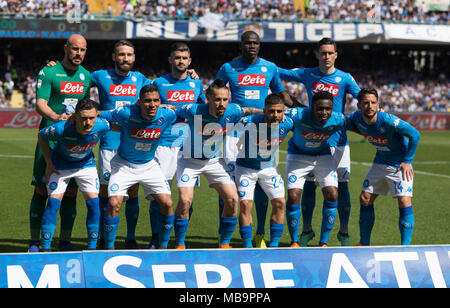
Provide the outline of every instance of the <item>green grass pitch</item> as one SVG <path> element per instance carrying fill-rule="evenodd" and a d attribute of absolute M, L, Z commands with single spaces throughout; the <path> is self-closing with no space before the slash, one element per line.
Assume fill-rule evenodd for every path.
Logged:
<path fill-rule="evenodd" d="M 442 244 L 450 244 L 450 228 L 448 222 L 450 215 L 450 132 L 435 132 L 423 131 L 414 162 L 415 175 L 413 205 L 415 217 L 415 227 L 412 244 L 417 245 Z M 30 186 L 34 151 L 36 143 L 37 129 L 0 129 L 0 253 L 27 251 L 29 236 L 29 205 L 34 187 Z M 208 187 L 206 179 L 202 178 L 200 188 L 196 189 L 194 201 L 194 211 L 187 235 L 187 245 L 192 248 L 217 248 L 218 224 L 218 205 L 216 192 Z M 352 164 L 350 190 L 352 206 L 349 229 L 352 243 L 356 243 L 359 239 L 358 221 L 359 217 L 359 195 L 363 179 L 373 159 L 375 148 L 366 142 L 361 142 L 363 137 L 349 132 Z M 396 200 L 388 196 L 380 196 L 375 203 L 376 220 L 372 236 L 372 245 L 399 245 L 400 239 L 398 228 L 398 212 Z M 138 244 L 144 249 L 151 235 L 148 210 L 149 202 L 145 200 L 140 189 L 141 209 L 136 233 Z M 86 214 L 85 204 L 80 193 L 77 206 L 78 214 L 73 232 L 73 242 L 80 250 L 86 248 L 85 218 Z M 313 227 L 316 232 L 316 237 L 311 243 L 316 246 L 320 230 L 322 201 L 321 193 L 317 189 L 317 200 L 313 220 Z M 122 249 L 126 231 L 125 212 L 123 205 L 116 247 Z M 284 175 L 287 141 L 280 148 L 280 171 Z M 328 244 L 335 247 L 340 245 L 336 237 L 339 227 L 338 217 Z M 237 226 L 231 244 L 235 248 L 243 247 Z M 280 243 L 280 247 L 287 247 L 291 243 L 286 226 L 285 231 Z M 172 187 L 174 204 L 178 201 L 175 183 Z M 269 241 L 269 218 L 266 220 L 266 240 Z M 58 225 L 53 244 L 57 244 L 59 233 Z M 174 247 L 172 241 L 168 247 Z"/>

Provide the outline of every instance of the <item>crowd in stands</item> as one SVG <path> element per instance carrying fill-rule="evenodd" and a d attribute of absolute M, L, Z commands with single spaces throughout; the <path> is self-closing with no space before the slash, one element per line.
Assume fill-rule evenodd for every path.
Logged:
<path fill-rule="evenodd" d="M 173 18 L 180 19 L 189 19 L 196 20 L 208 12 L 222 14 L 226 20 L 259 21 L 281 21 L 298 22 L 314 20 L 319 21 L 335 21 L 340 20 L 351 22 L 382 21 L 416 23 L 448 23 L 450 19 L 449 9 L 441 11 L 430 10 L 424 1 L 418 0 L 308 0 L 303 8 L 295 7 L 294 0 L 201 0 L 194 1 L 186 0 L 117 0 L 117 7 L 108 6 L 103 13 L 94 14 L 91 10 L 86 0 L 79 0 L 77 5 L 82 19 L 95 19 L 100 14 L 104 17 L 109 16 L 116 18 L 133 18 L 149 20 Z M 62 17 L 75 7 L 76 0 L 0 0 L 0 13 L 12 14 L 24 17 L 32 16 L 43 17 Z"/>

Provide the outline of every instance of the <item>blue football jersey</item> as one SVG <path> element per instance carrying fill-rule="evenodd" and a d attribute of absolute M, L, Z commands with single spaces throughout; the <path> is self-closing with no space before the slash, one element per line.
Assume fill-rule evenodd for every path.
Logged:
<path fill-rule="evenodd" d="M 203 86 L 200 79 L 192 79 L 189 75 L 184 79 L 179 80 L 172 77 L 170 73 L 166 75 L 159 77 L 153 81 L 153 84 L 157 86 L 159 90 L 162 104 L 168 104 L 176 106 L 180 106 L 192 103 L 203 103 L 207 100 L 203 90 Z M 160 146 L 181 147 L 184 139 L 187 138 L 188 126 L 182 123 L 178 123 L 173 125 L 162 134 Z"/>
<path fill-rule="evenodd" d="M 314 122 L 311 108 L 291 108 L 288 116 L 292 119 L 294 127 L 294 133 L 288 144 L 288 154 L 319 155 L 331 154 L 329 143 L 327 141 L 335 132 L 341 129 L 346 129 L 349 123 L 342 113 L 332 112 L 331 116 L 323 126 L 319 126 Z"/>
<path fill-rule="evenodd" d="M 160 107 L 153 119 L 149 120 L 142 118 L 141 113 L 141 109 L 139 105 L 128 105 L 120 109 L 112 111 L 102 112 L 102 117 L 111 122 L 118 122 L 121 128 L 120 139 L 120 143 L 117 154 L 123 159 L 134 164 L 143 164 L 151 161 L 154 157 L 155 152 L 160 140 L 161 135 L 176 119 L 175 112 L 165 107 Z"/>
<path fill-rule="evenodd" d="M 394 115 L 383 112 L 378 112 L 377 117 L 377 121 L 374 125 L 369 125 L 364 122 L 361 111 L 357 110 L 349 116 L 353 124 L 366 139 L 370 143 L 375 146 L 377 151 L 374 159 L 374 163 L 390 165 L 397 168 L 403 162 L 412 164 L 420 137 L 420 133 L 413 126 Z"/>
<path fill-rule="evenodd" d="M 178 108 L 176 112 L 178 117 L 182 119 L 187 119 L 189 124 L 189 136 L 183 147 L 183 153 L 188 155 L 192 158 L 205 159 L 211 159 L 219 156 L 225 136 L 233 130 L 235 124 L 239 122 L 243 115 L 243 110 L 239 105 L 235 104 L 229 103 L 223 116 L 218 119 L 209 114 L 209 104 L 188 104 Z"/>
<path fill-rule="evenodd" d="M 312 102 L 312 98 L 315 93 L 322 91 L 329 91 L 333 96 L 333 111 L 336 112 L 345 113 L 346 95 L 349 94 L 356 98 L 360 90 L 360 89 L 356 82 L 350 74 L 337 69 L 332 74 L 326 75 L 320 71 L 319 67 L 311 68 L 287 70 L 279 68 L 280 79 L 303 83 L 307 92 L 310 106 Z M 347 136 L 345 131 L 340 131 L 330 137 L 328 141 L 331 146 L 343 146 L 348 144 Z"/>
<path fill-rule="evenodd" d="M 56 141 L 56 144 L 51 153 L 52 161 L 57 170 L 65 170 L 92 167 L 96 167 L 94 154 L 92 150 L 103 136 L 110 130 L 110 126 L 108 122 L 101 118 L 97 118 L 93 128 L 87 135 L 79 134 L 76 130 L 76 126 L 66 121 L 61 121 L 51 126 L 45 128 L 40 131 L 41 138 L 48 141 Z"/>
<path fill-rule="evenodd" d="M 216 76 L 216 79 L 220 78 L 229 84 L 231 92 L 231 102 L 239 105 L 243 107 L 249 107 L 263 109 L 265 98 L 267 97 L 269 89 L 274 93 L 279 93 L 285 90 L 284 86 L 282 85 L 278 71 L 278 67 L 273 63 L 264 59 L 259 58 L 257 62 L 253 64 L 248 64 L 244 62 L 239 58 L 230 62 L 223 64 Z"/>
<path fill-rule="evenodd" d="M 92 78 L 93 86 L 97 87 L 99 95 L 100 107 L 101 110 L 112 110 L 120 108 L 126 105 L 135 103 L 138 99 L 140 90 L 144 85 L 152 84 L 152 81 L 148 79 L 142 74 L 140 72 L 132 71 L 125 77 L 117 74 L 114 68 L 104 70 L 99 70 L 92 73 Z M 112 150 L 117 150 L 120 142 L 120 132 L 111 131 L 103 137 L 100 143 L 100 148 Z"/>
<path fill-rule="evenodd" d="M 236 164 L 244 167 L 259 170 L 266 168 L 275 167 L 275 153 L 281 144 L 288 134 L 293 128 L 293 123 L 292 119 L 288 117 L 285 121 L 270 127 L 265 123 L 264 114 L 260 114 L 244 117 L 241 121 L 246 125 L 244 128 L 244 132 L 242 136 L 244 145 L 244 153 L 239 153 Z"/>

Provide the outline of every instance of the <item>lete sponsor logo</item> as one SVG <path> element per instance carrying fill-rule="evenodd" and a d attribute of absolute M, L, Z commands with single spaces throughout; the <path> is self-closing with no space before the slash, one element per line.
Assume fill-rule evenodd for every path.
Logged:
<path fill-rule="evenodd" d="M 326 91 L 332 94 L 334 98 L 338 96 L 339 89 L 339 85 L 332 84 L 328 84 L 315 82 L 314 81 L 312 89 L 312 93 L 318 93 L 316 92 Z"/>
<path fill-rule="evenodd" d="M 121 84 L 117 85 L 113 84 L 110 84 L 110 96 L 131 96 L 136 97 L 137 95 L 137 90 L 135 85 L 131 85 Z"/>
<path fill-rule="evenodd" d="M 388 138 L 384 136 L 375 136 L 364 134 L 363 135 L 367 140 L 369 142 L 372 144 L 379 145 L 385 145 L 389 144 Z"/>
<path fill-rule="evenodd" d="M 194 103 L 195 101 L 195 92 L 191 90 L 180 90 L 178 91 L 167 91 L 167 98 L 168 102 L 173 103 Z"/>
<path fill-rule="evenodd" d="M 61 90 L 60 94 L 73 94 L 80 95 L 84 94 L 84 87 L 83 83 L 79 82 L 61 82 L 60 84 Z"/>
<path fill-rule="evenodd" d="M 318 141 L 322 141 L 326 140 L 330 137 L 330 133 L 320 133 L 305 131 L 303 131 L 302 134 L 303 137 L 308 140 Z"/>
<path fill-rule="evenodd" d="M 262 74 L 247 74 L 243 75 L 238 75 L 238 80 L 239 86 L 265 86 L 266 82 L 266 76 Z"/>
<path fill-rule="evenodd" d="M 155 140 L 159 139 L 161 134 L 161 128 L 153 129 L 137 128 L 133 128 L 132 131 L 131 137 L 132 139 L 145 140 Z"/>
<path fill-rule="evenodd" d="M 74 145 L 67 145 L 67 151 L 72 152 L 87 152 L 91 150 L 95 147 L 96 143 L 97 142 L 93 142 L 88 144 Z"/>
<path fill-rule="evenodd" d="M 16 111 L 10 112 L 12 111 L 7 111 L 3 112 L 0 112 L 0 127 L 9 128 L 37 128 L 41 119 L 41 117 L 38 113 L 30 111 L 19 111 L 21 112 Z"/>

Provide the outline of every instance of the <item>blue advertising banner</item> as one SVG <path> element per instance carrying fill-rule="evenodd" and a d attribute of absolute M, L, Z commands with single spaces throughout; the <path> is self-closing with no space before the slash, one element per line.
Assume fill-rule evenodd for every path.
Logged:
<path fill-rule="evenodd" d="M 10 254 L 0 255 L 0 288 L 106 288 L 128 287 L 133 288 L 372 288 L 447 288 L 450 284 L 450 245 L 436 246 L 324 248 L 235 249 L 225 250 L 213 249 L 180 251 L 178 250 L 88 251 L 73 253 Z"/>

